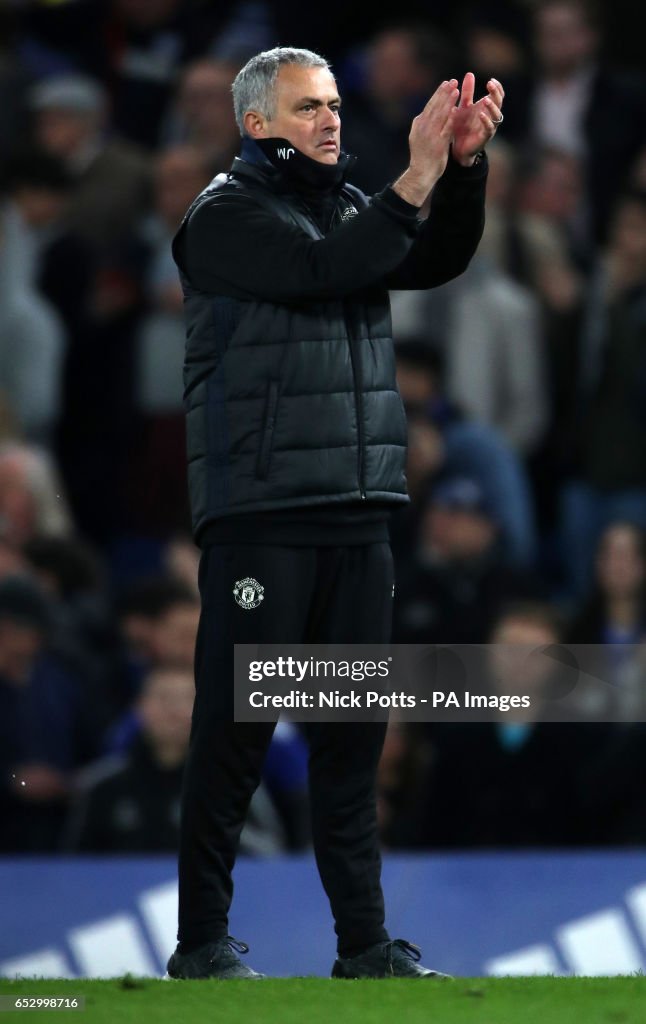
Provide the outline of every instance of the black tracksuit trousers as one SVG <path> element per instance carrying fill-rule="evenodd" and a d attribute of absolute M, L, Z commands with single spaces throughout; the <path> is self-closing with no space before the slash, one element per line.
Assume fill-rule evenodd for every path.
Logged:
<path fill-rule="evenodd" d="M 233 894 L 232 871 L 247 810 L 260 778 L 263 761 L 273 733 L 273 723 L 233 723 L 233 643 L 388 643 L 391 630 L 393 567 L 389 543 L 381 542 L 340 547 L 291 547 L 237 544 L 215 545 L 205 548 L 200 565 L 201 616 L 196 649 L 196 692 L 189 753 L 184 780 L 179 861 L 179 940 L 188 946 L 228 935 L 228 914 Z M 307 727 L 313 841 L 318 870 L 332 910 L 340 955 L 347 955 L 388 937 L 385 927 L 376 813 L 376 771 L 386 731 L 386 723 L 310 723 Z M 234 583 L 250 576 L 264 587 L 264 599 L 256 609 L 240 608 L 233 595 Z"/>

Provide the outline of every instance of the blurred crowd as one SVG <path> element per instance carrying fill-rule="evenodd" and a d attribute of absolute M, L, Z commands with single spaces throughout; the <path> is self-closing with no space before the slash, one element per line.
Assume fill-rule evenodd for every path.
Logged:
<path fill-rule="evenodd" d="M 474 70 L 480 89 L 492 74 L 506 86 L 505 121 L 490 149 L 486 231 L 480 249 L 463 277 L 434 291 L 391 294 L 400 387 L 409 417 L 409 505 L 392 518 L 396 582 L 393 640 L 402 643 L 605 644 L 615 685 L 646 674 L 646 405 L 646 83 L 629 0 L 602 6 L 582 0 L 493 0 L 488 4 L 401 1 L 396 21 L 363 1 L 322 16 L 295 2 L 179 0 L 5 0 L 0 15 L 0 852 L 127 852 L 175 850 L 182 771 L 188 743 L 193 692 L 192 659 L 199 614 L 198 559 L 189 534 L 182 393 L 183 299 L 169 244 L 188 205 L 239 150 L 229 88 L 238 69 L 257 51 L 281 44 L 311 47 L 331 60 L 343 96 L 342 145 L 358 158 L 351 180 L 370 194 L 396 178 L 407 164 L 409 123 L 441 80 Z M 390 726 L 380 772 L 380 812 L 384 843 L 393 848 L 646 844 L 646 734 L 641 724 L 543 725 L 529 717 L 521 724 Z M 309 847 L 307 749 L 296 725 L 280 723 L 242 838 L 242 852 L 259 856 Z M 514 666 L 491 666 L 502 682 Z"/>

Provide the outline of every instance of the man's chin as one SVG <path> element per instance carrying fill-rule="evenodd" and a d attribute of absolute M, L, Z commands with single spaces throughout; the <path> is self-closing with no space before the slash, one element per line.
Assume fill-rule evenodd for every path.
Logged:
<path fill-rule="evenodd" d="M 339 157 L 339 151 L 336 149 L 327 149 L 323 147 L 317 147 L 312 154 L 312 157 L 319 162 L 327 164 L 337 164 Z"/>

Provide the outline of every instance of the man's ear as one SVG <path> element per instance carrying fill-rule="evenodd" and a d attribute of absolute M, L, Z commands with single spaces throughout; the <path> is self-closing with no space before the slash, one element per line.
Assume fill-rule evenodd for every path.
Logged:
<path fill-rule="evenodd" d="M 245 112 L 243 122 L 246 134 L 253 138 L 262 138 L 267 136 L 267 122 L 265 117 L 256 111 L 249 110 Z"/>

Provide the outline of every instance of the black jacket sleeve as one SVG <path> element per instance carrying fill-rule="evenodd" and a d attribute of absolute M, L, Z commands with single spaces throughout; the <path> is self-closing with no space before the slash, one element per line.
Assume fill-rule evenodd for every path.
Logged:
<path fill-rule="evenodd" d="M 464 272 L 476 250 L 481 239 L 484 227 L 486 181 L 488 170 L 487 158 L 485 154 L 478 164 L 466 169 L 451 158 L 444 174 L 436 185 L 432 195 L 429 217 L 422 224 L 414 243 L 401 263 L 384 277 L 383 284 L 389 289 L 425 289 L 443 284 Z"/>
<path fill-rule="evenodd" d="M 321 240 L 309 239 L 301 229 L 286 222 L 248 196 L 226 191 L 196 209 L 177 238 L 174 250 L 176 261 L 194 287 L 204 292 L 237 294 L 241 297 L 256 298 L 279 302 L 305 298 L 335 298 L 377 283 L 405 259 L 415 240 L 420 227 L 418 208 L 407 203 L 389 187 L 373 197 L 368 206 Z"/>

